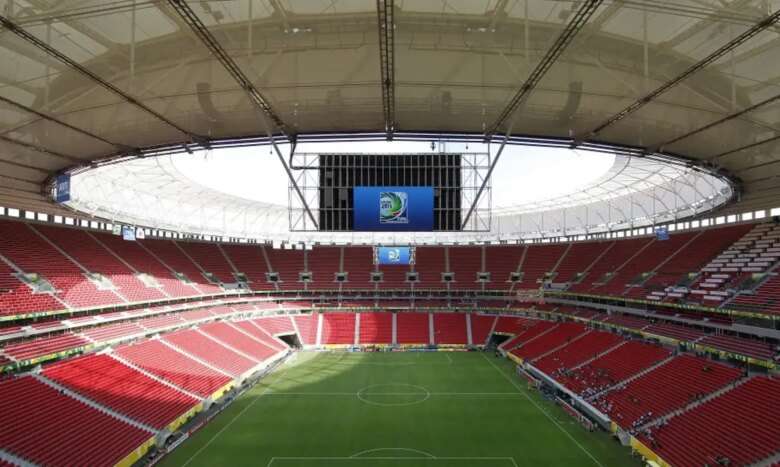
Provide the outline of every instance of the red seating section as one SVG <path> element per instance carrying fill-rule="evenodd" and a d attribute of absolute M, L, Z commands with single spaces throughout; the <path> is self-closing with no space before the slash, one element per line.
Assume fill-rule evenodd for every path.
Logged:
<path fill-rule="evenodd" d="M 107 355 L 90 355 L 50 366 L 43 371 L 44 376 L 98 403 L 124 415 L 158 429 L 162 429 L 196 405 L 199 401 L 177 390 L 163 384 L 123 364 Z"/>
<path fill-rule="evenodd" d="M 167 334 L 162 338 L 166 341 L 187 353 L 201 360 L 234 376 L 239 376 L 256 366 L 258 362 L 243 356 L 210 339 L 194 329 Z"/>
<path fill-rule="evenodd" d="M 112 251 L 118 255 L 136 270 L 154 277 L 168 295 L 172 297 L 182 297 L 198 295 L 198 291 L 176 278 L 170 270 L 162 263 L 141 246 L 140 242 L 125 241 L 121 237 L 107 234 L 95 233 L 94 235 L 105 245 Z"/>
<path fill-rule="evenodd" d="M 344 283 L 343 287 L 347 289 L 373 289 L 375 284 L 370 281 L 370 273 L 374 270 L 373 259 L 373 249 L 370 247 L 357 247 L 351 247 L 345 251 L 344 258 L 344 271 L 348 272 L 348 282 Z"/>
<path fill-rule="evenodd" d="M 556 283 L 564 283 L 574 281 L 578 273 L 582 273 L 614 242 L 582 242 L 572 244 L 568 252 L 556 270 L 557 274 L 553 281 Z"/>
<path fill-rule="evenodd" d="M 259 324 L 260 320 L 248 320 L 244 321 L 238 321 L 230 323 L 251 336 L 256 340 L 261 342 L 267 347 L 271 349 L 276 353 L 288 347 L 282 342 L 277 339 L 274 339 L 270 333 L 262 328 Z"/>
<path fill-rule="evenodd" d="M 516 289 L 536 289 L 541 286 L 540 282 L 544 277 L 546 272 L 552 272 L 556 264 L 563 254 L 566 249 L 567 245 L 563 244 L 555 244 L 553 245 L 536 245 L 528 247 L 528 251 L 522 265 L 521 270 L 523 274 L 522 281 L 516 284 Z"/>
<path fill-rule="evenodd" d="M 195 286 L 202 294 L 213 294 L 221 292 L 220 288 L 208 282 L 203 275 L 201 270 L 183 253 L 173 241 L 163 240 L 145 240 L 142 245 L 150 251 L 170 268 L 174 271 L 185 275 Z"/>
<path fill-rule="evenodd" d="M 55 336 L 29 340 L 8 345 L 3 349 L 5 354 L 17 361 L 29 360 L 38 357 L 86 345 L 89 344 L 87 340 L 81 337 L 70 334 L 62 334 Z"/>
<path fill-rule="evenodd" d="M 780 380 L 763 377 L 754 377 L 742 385 L 683 414 L 673 418 L 665 425 L 653 429 L 650 435 L 642 435 L 641 440 L 655 451 L 667 462 L 680 467 L 698 467 L 706 464 L 718 465 L 717 459 L 729 459 L 728 465 L 749 465 L 780 451 L 780 406 L 777 402 L 777 396 L 780 392 Z"/>
<path fill-rule="evenodd" d="M 434 344 L 458 344 L 463 345 L 468 344 L 467 328 L 466 321 L 466 315 L 462 313 L 433 313 L 434 331 Z"/>
<path fill-rule="evenodd" d="M 252 335 L 248 335 L 237 328 L 226 322 L 216 322 L 205 324 L 200 326 L 201 331 L 217 339 L 222 343 L 228 345 L 232 348 L 259 361 L 267 360 L 272 357 L 277 353 L 277 349 L 265 343 L 260 341 Z"/>
<path fill-rule="evenodd" d="M 629 428 L 636 423 L 645 423 L 687 405 L 708 394 L 712 393 L 737 380 L 741 375 L 741 370 L 691 355 L 681 355 L 658 367 L 620 389 L 611 391 L 597 401 L 595 405 L 611 417 L 624 428 Z"/>
<path fill-rule="evenodd" d="M 429 314 L 425 313 L 397 313 L 396 317 L 397 333 L 397 338 L 398 344 L 430 344 L 429 323 Z"/>
<path fill-rule="evenodd" d="M 47 280 L 59 291 L 58 297 L 74 307 L 89 307 L 119 303 L 123 302 L 117 295 L 110 291 L 101 291 L 84 276 L 84 272 L 38 235 L 32 226 L 23 223 L 6 221 L 0 221 L 0 253 L 26 273 L 37 273 Z M 75 234 L 79 231 L 71 231 Z M 59 309 L 65 308 L 59 305 Z"/>
<path fill-rule="evenodd" d="M 451 283 L 452 287 L 459 289 L 481 289 L 481 284 L 477 282 L 477 273 L 481 271 L 482 248 L 476 247 L 448 247 L 450 271 L 454 273 L 454 277 L 455 281 Z"/>
<path fill-rule="evenodd" d="M 80 264 L 92 273 L 99 273 L 106 277 L 117 287 L 120 294 L 131 302 L 147 301 L 166 298 L 159 290 L 147 287 L 138 279 L 134 276 L 134 272 L 114 256 L 85 231 L 79 230 L 67 230 L 54 227 L 40 226 L 36 228 L 54 243 L 67 253 Z"/>
<path fill-rule="evenodd" d="M 294 315 L 293 319 L 298 330 L 301 343 L 305 345 L 316 345 L 317 330 L 319 315 L 317 314 L 306 314 L 304 315 Z"/>
<path fill-rule="evenodd" d="M 355 337 L 356 315 L 353 313 L 329 313 L 322 313 L 322 334 L 321 338 L 322 344 L 346 344 L 351 345 L 355 343 Z"/>
<path fill-rule="evenodd" d="M 300 250 L 290 250 L 266 249 L 273 272 L 278 273 L 280 282 L 279 287 L 284 290 L 304 290 L 304 283 L 299 282 L 299 273 L 304 271 L 304 252 Z"/>
<path fill-rule="evenodd" d="M 520 345 L 522 345 L 528 342 L 542 334 L 548 332 L 557 326 L 557 324 L 549 321 L 530 320 L 520 328 L 517 335 L 502 344 L 502 348 L 506 350 L 510 350 Z"/>
<path fill-rule="evenodd" d="M 313 282 L 309 284 L 309 289 L 316 290 L 328 290 L 338 288 L 338 284 L 336 281 L 336 274 L 339 270 L 341 251 L 341 247 L 317 247 L 307 252 L 308 268 L 312 274 Z"/>
<path fill-rule="evenodd" d="M 30 376 L 0 381 L 0 434 L 0 447 L 20 457 L 40 465 L 113 466 L 144 442 L 152 437 L 152 433 L 139 429 L 92 408 L 38 381 Z"/>
<path fill-rule="evenodd" d="M 263 252 L 265 247 L 253 245 L 252 246 L 242 245 L 226 244 L 221 246 L 225 253 L 229 258 L 239 272 L 245 274 L 250 283 L 249 285 L 252 290 L 274 290 L 273 284 L 267 282 L 266 274 L 268 270 Z"/>
<path fill-rule="evenodd" d="M 617 241 L 610 245 L 599 261 L 594 264 L 580 283 L 573 285 L 570 290 L 579 292 L 590 293 L 598 291 L 598 286 L 595 284 L 603 279 L 606 273 L 615 271 L 629 259 L 634 255 L 651 240 L 647 238 L 637 238 Z"/>
<path fill-rule="evenodd" d="M 486 284 L 486 288 L 494 290 L 507 289 L 511 286 L 510 279 L 511 273 L 516 272 L 520 260 L 525 247 L 496 246 L 496 247 L 487 248 L 485 252 L 486 264 L 486 272 L 490 272 L 490 283 Z"/>
<path fill-rule="evenodd" d="M 65 307 L 62 304 L 53 298 L 51 294 L 44 293 L 34 294 L 32 289 L 12 275 L 17 272 L 0 260 L 0 315 L 6 314 L 11 315 L 40 311 L 59 310 Z M 0 236 L 0 244 L 3 240 Z"/>
<path fill-rule="evenodd" d="M 570 369 L 590 359 L 595 358 L 602 353 L 622 342 L 622 338 L 615 334 L 599 331 L 591 331 L 582 337 L 560 349 L 535 361 L 533 365 L 540 370 L 554 377 L 562 370 Z"/>
<path fill-rule="evenodd" d="M 671 352 L 663 347 L 636 341 L 630 341 L 625 344 L 601 356 L 589 363 L 577 369 L 560 376 L 559 381 L 573 391 L 585 397 L 589 397 L 634 375 L 648 368 L 670 356 Z"/>
<path fill-rule="evenodd" d="M 702 338 L 699 342 L 700 344 L 718 349 L 741 354 L 765 360 L 771 360 L 775 353 L 771 345 L 763 342 L 722 335 L 720 336 L 709 336 Z"/>
<path fill-rule="evenodd" d="M 218 281 L 225 283 L 235 283 L 236 279 L 232 268 L 228 262 L 220 247 L 214 244 L 193 242 L 177 242 L 183 251 L 201 268 L 206 272 L 213 274 Z"/>
<path fill-rule="evenodd" d="M 295 333 L 295 329 L 289 316 L 280 316 L 278 317 L 268 317 L 255 320 L 256 323 L 265 330 L 272 335 L 287 334 Z"/>
<path fill-rule="evenodd" d="M 360 313 L 360 334 L 359 336 L 361 344 L 392 344 L 392 325 L 393 317 L 392 313 L 373 312 L 371 313 Z"/>
<path fill-rule="evenodd" d="M 486 344 L 492 328 L 498 318 L 492 315 L 470 314 L 472 338 L 472 343 L 475 345 L 482 345 Z"/>
<path fill-rule="evenodd" d="M 442 280 L 441 274 L 444 270 L 445 261 L 444 256 L 445 250 L 440 247 L 417 247 L 415 251 L 415 262 L 414 269 L 418 274 L 418 281 L 415 285 L 415 288 L 430 289 L 441 289 L 446 288 L 446 284 Z"/>
<path fill-rule="evenodd" d="M 168 347 L 156 339 L 137 344 L 118 348 L 116 354 L 139 367 L 186 390 L 207 398 L 231 381 L 229 377 L 205 366 Z"/>
<path fill-rule="evenodd" d="M 513 349 L 511 353 L 525 360 L 532 360 L 560 346 L 570 342 L 578 336 L 586 331 L 585 326 L 579 323 L 563 323 L 558 325 L 550 331 L 539 335 L 535 338 L 531 340 L 526 339 L 520 346 Z"/>

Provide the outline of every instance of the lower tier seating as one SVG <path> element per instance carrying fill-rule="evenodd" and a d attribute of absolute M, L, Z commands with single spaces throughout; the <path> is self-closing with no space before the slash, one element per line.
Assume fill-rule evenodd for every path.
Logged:
<path fill-rule="evenodd" d="M 597 401 L 595 405 L 608 415 L 623 428 L 632 428 L 685 406 L 736 381 L 743 374 L 739 369 L 691 355 L 681 355 L 658 367 L 639 378 L 632 381 L 624 387 L 611 391 Z"/>
<path fill-rule="evenodd" d="M 239 376 L 251 369 L 258 364 L 258 361 L 252 360 L 235 352 L 207 337 L 195 330 L 188 330 L 171 333 L 166 335 L 162 338 L 177 348 L 201 360 L 234 376 Z"/>
<path fill-rule="evenodd" d="M 700 405 L 643 434 L 640 439 L 666 461 L 677 467 L 699 467 L 705 465 L 749 465 L 780 451 L 780 406 L 777 402 L 777 397 L 780 392 L 780 380 L 766 377 L 755 377 L 722 395 Z"/>
<path fill-rule="evenodd" d="M 429 323 L 429 313 L 399 313 L 396 315 L 397 323 L 397 339 L 399 344 L 430 344 Z"/>
<path fill-rule="evenodd" d="M 495 322 L 496 322 L 497 317 L 492 315 L 484 315 L 472 313 L 470 317 L 471 324 L 472 342 L 475 345 L 485 345 Z"/>
<path fill-rule="evenodd" d="M 129 367 L 107 355 L 91 355 L 49 366 L 43 371 L 44 376 L 96 402 L 124 415 L 158 429 L 162 429 L 200 402 L 182 392 L 165 385 Z"/>
<path fill-rule="evenodd" d="M 555 377 L 560 371 L 570 369 L 590 359 L 595 358 L 603 352 L 619 344 L 623 340 L 620 336 L 608 332 L 596 331 L 591 331 L 583 337 L 556 351 L 537 360 L 533 364 L 535 367 L 551 376 Z"/>
<path fill-rule="evenodd" d="M 661 346 L 646 343 L 639 341 L 629 341 L 624 345 L 620 346 L 585 365 L 571 372 L 567 372 L 559 377 L 559 381 L 571 390 L 585 397 L 592 396 L 642 371 L 647 369 L 669 357 L 672 352 Z"/>
<path fill-rule="evenodd" d="M 315 345 L 316 343 L 318 321 L 319 315 L 315 313 L 310 314 L 300 315 L 294 315 L 292 319 L 293 319 L 298 330 L 298 333 L 302 344 L 307 345 Z"/>
<path fill-rule="evenodd" d="M 113 466 L 144 442 L 152 437 L 152 433 L 137 428 L 90 407 L 29 376 L 0 381 L 0 446 L 11 453 L 30 462 L 41 465 Z"/>
<path fill-rule="evenodd" d="M 468 343 L 466 320 L 466 315 L 462 313 L 433 313 L 434 331 L 434 343 L 446 345 L 449 344 L 457 344 L 464 345 Z"/>
<path fill-rule="evenodd" d="M 361 313 L 360 318 L 360 332 L 359 336 L 361 344 L 392 344 L 392 330 L 393 314 L 377 312 L 375 313 Z"/>
<path fill-rule="evenodd" d="M 135 365 L 179 387 L 203 397 L 208 397 L 230 382 L 229 377 L 203 365 L 170 348 L 158 340 L 151 340 L 137 344 L 121 347 L 116 350 L 117 355 Z"/>
<path fill-rule="evenodd" d="M 528 341 L 512 350 L 511 353 L 525 360 L 532 360 L 556 348 L 569 342 L 586 331 L 585 326 L 579 323 L 566 322 L 558 325 L 550 331 L 542 334 L 532 340 Z"/>
<path fill-rule="evenodd" d="M 321 344 L 342 344 L 351 345 L 355 343 L 355 333 L 356 317 L 355 313 L 322 313 L 322 329 Z"/>

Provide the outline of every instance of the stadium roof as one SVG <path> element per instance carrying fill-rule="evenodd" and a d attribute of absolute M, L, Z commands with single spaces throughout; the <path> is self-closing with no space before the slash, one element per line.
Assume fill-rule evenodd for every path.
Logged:
<path fill-rule="evenodd" d="M 357 0 L 177 1 L 82 1 L 6 0 L 0 18 L 0 205 L 63 213 L 49 201 L 44 183 L 55 172 L 109 158 L 123 159 L 209 147 L 237 145 L 246 137 L 260 143 L 271 134 L 304 142 L 344 133 L 375 137 L 426 137 L 442 133 L 500 139 L 508 133 L 529 142 L 543 136 L 547 144 L 587 147 L 606 142 L 652 153 L 661 150 L 722 171 L 740 182 L 740 198 L 726 210 L 732 212 L 776 207 L 780 192 L 780 0 L 643 0 L 599 1 L 518 0 L 368 1 Z"/>

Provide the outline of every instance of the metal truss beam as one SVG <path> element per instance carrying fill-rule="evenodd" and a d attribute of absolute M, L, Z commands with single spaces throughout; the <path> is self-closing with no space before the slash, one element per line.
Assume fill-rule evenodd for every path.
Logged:
<path fill-rule="evenodd" d="M 32 114 L 41 119 L 49 121 L 83 135 L 94 139 L 124 151 L 133 151 L 134 149 L 107 140 L 99 136 L 78 127 L 72 125 L 52 116 L 40 112 L 10 99 L 0 96 L 0 102 L 7 104 L 21 110 L 26 113 Z M 50 152 L 49 150 L 45 150 L 46 152 Z"/>
<path fill-rule="evenodd" d="M 294 136 L 292 130 L 279 116 L 274 110 L 266 98 L 262 95 L 228 54 L 206 26 L 184 0 L 168 0 L 168 4 L 174 9 L 206 47 L 223 66 L 239 85 L 249 96 L 254 104 L 264 113 L 285 136 L 292 140 Z"/>
<path fill-rule="evenodd" d="M 0 140 L 10 144 L 19 146 L 37 152 L 48 154 L 52 156 L 64 159 L 74 163 L 81 164 L 90 163 L 88 161 L 81 159 L 55 151 L 9 137 L 0 134 Z M 4 161 L 1 158 L 0 161 Z"/>
<path fill-rule="evenodd" d="M 602 0 L 585 0 L 573 15 L 556 40 L 520 88 L 499 115 L 497 119 L 490 125 L 485 133 L 485 138 L 489 139 L 508 121 L 523 102 L 572 41 L 576 35 L 584 26 L 602 2 Z"/>
<path fill-rule="evenodd" d="M 385 126 L 385 133 L 388 140 L 392 139 L 395 128 L 395 70 L 394 66 L 395 62 L 394 35 L 394 0 L 377 0 L 377 10 L 379 39 L 380 65 L 384 120 Z"/>
<path fill-rule="evenodd" d="M 726 116 L 720 119 L 681 135 L 663 143 L 654 148 L 648 149 L 648 152 L 654 152 L 663 151 L 664 148 L 682 140 L 695 135 L 732 120 L 740 117 L 770 103 L 780 100 L 780 93 L 739 111 Z"/>
<path fill-rule="evenodd" d="M 192 134 L 179 126 L 162 115 L 148 107 L 133 97 L 129 95 L 114 85 L 104 80 L 90 70 L 56 49 L 47 44 L 17 25 L 6 17 L 0 15 L 0 25 L 25 41 L 33 45 L 47 54 L 52 57 L 63 63 L 72 69 L 86 76 L 97 84 L 120 97 L 127 102 L 139 108 L 194 140 L 205 139 Z"/>
<path fill-rule="evenodd" d="M 701 60 L 695 63 L 678 75 L 644 96 L 640 98 L 622 110 L 606 120 L 588 133 L 576 137 L 571 147 L 576 147 L 584 141 L 593 137 L 608 127 L 616 123 L 651 102 L 659 96 L 709 65 L 740 45 L 744 43 L 762 31 L 777 23 L 780 18 L 780 10 L 777 10 L 741 34 L 719 48 Z"/>

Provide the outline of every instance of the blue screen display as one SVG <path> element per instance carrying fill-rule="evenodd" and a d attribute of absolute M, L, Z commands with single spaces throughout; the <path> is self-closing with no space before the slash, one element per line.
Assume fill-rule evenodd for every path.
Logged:
<path fill-rule="evenodd" d="M 407 246 L 406 247 L 395 246 L 391 247 L 376 247 L 377 264 L 381 265 L 409 265 L 411 258 L 411 248 Z"/>
<path fill-rule="evenodd" d="M 655 230 L 656 240 L 661 241 L 669 240 L 669 232 L 667 227 L 657 227 Z"/>
<path fill-rule="evenodd" d="M 388 186 L 384 187 L 354 187 L 354 230 L 359 231 L 433 231 L 434 197 L 434 191 L 432 187 L 409 187 Z"/>
<path fill-rule="evenodd" d="M 124 240 L 131 241 L 135 241 L 136 239 L 135 232 L 135 228 L 131 226 L 122 226 L 122 237 Z"/>
<path fill-rule="evenodd" d="M 57 203 L 61 203 L 69 201 L 71 200 L 70 191 L 71 178 L 70 174 L 61 174 L 56 177 L 55 200 Z"/>

